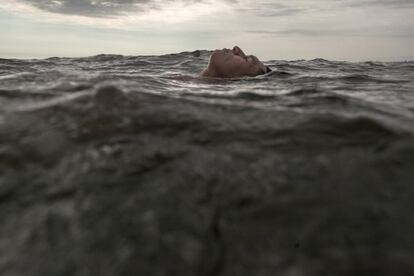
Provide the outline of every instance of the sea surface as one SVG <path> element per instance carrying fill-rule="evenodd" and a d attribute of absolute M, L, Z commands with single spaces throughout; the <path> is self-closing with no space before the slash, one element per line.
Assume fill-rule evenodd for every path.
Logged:
<path fill-rule="evenodd" d="M 111 276 L 122 275 L 163 276 L 222 275 L 237 276 L 414 275 L 414 62 L 348 62 L 319 59 L 286 61 L 272 60 L 264 62 L 274 71 L 262 76 L 223 80 L 201 79 L 196 76 L 207 64 L 210 51 L 195 51 L 159 56 L 136 56 L 102 55 L 82 58 L 0 59 L 0 274 L 17 276 L 78 275 Z"/>

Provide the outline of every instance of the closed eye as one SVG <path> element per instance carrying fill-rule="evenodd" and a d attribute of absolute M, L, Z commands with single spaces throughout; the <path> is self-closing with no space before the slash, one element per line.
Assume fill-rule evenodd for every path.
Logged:
<path fill-rule="evenodd" d="M 258 62 L 258 60 L 255 56 L 249 55 L 250 56 L 246 56 L 246 61 L 251 62 L 249 63 L 254 63 Z"/>

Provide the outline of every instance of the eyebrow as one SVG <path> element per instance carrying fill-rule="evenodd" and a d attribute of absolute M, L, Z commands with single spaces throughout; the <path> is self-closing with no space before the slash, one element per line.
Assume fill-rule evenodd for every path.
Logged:
<path fill-rule="evenodd" d="M 256 56 L 252 55 L 250 56 L 252 57 L 254 61 L 259 62 L 260 61 Z"/>
<path fill-rule="evenodd" d="M 254 56 L 252 55 L 248 55 L 247 57 L 246 55 L 246 58 L 250 58 L 255 61 L 259 60 Z"/>

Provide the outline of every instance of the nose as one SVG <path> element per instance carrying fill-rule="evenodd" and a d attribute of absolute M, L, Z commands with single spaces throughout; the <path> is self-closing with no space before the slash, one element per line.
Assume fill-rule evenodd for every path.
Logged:
<path fill-rule="evenodd" d="M 245 55 L 243 51 L 237 46 L 234 46 L 232 50 L 235 55 L 239 55 L 243 57 L 245 57 Z"/>

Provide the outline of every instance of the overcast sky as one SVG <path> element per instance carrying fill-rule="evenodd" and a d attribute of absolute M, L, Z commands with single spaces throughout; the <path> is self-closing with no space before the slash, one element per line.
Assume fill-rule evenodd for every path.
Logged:
<path fill-rule="evenodd" d="M 268 0 L 15 0 L 0 0 L 0 24 L 1 28 L 0 49 L 0 57 L 35 58 L 55 56 L 87 56 L 103 53 L 133 55 L 161 54 L 202 49 L 214 49 L 238 45 L 247 52 L 253 54 L 264 60 L 277 59 L 306 59 L 319 58 L 356 61 L 365 60 L 414 60 L 414 0 L 292 0 L 288 1 Z"/>

